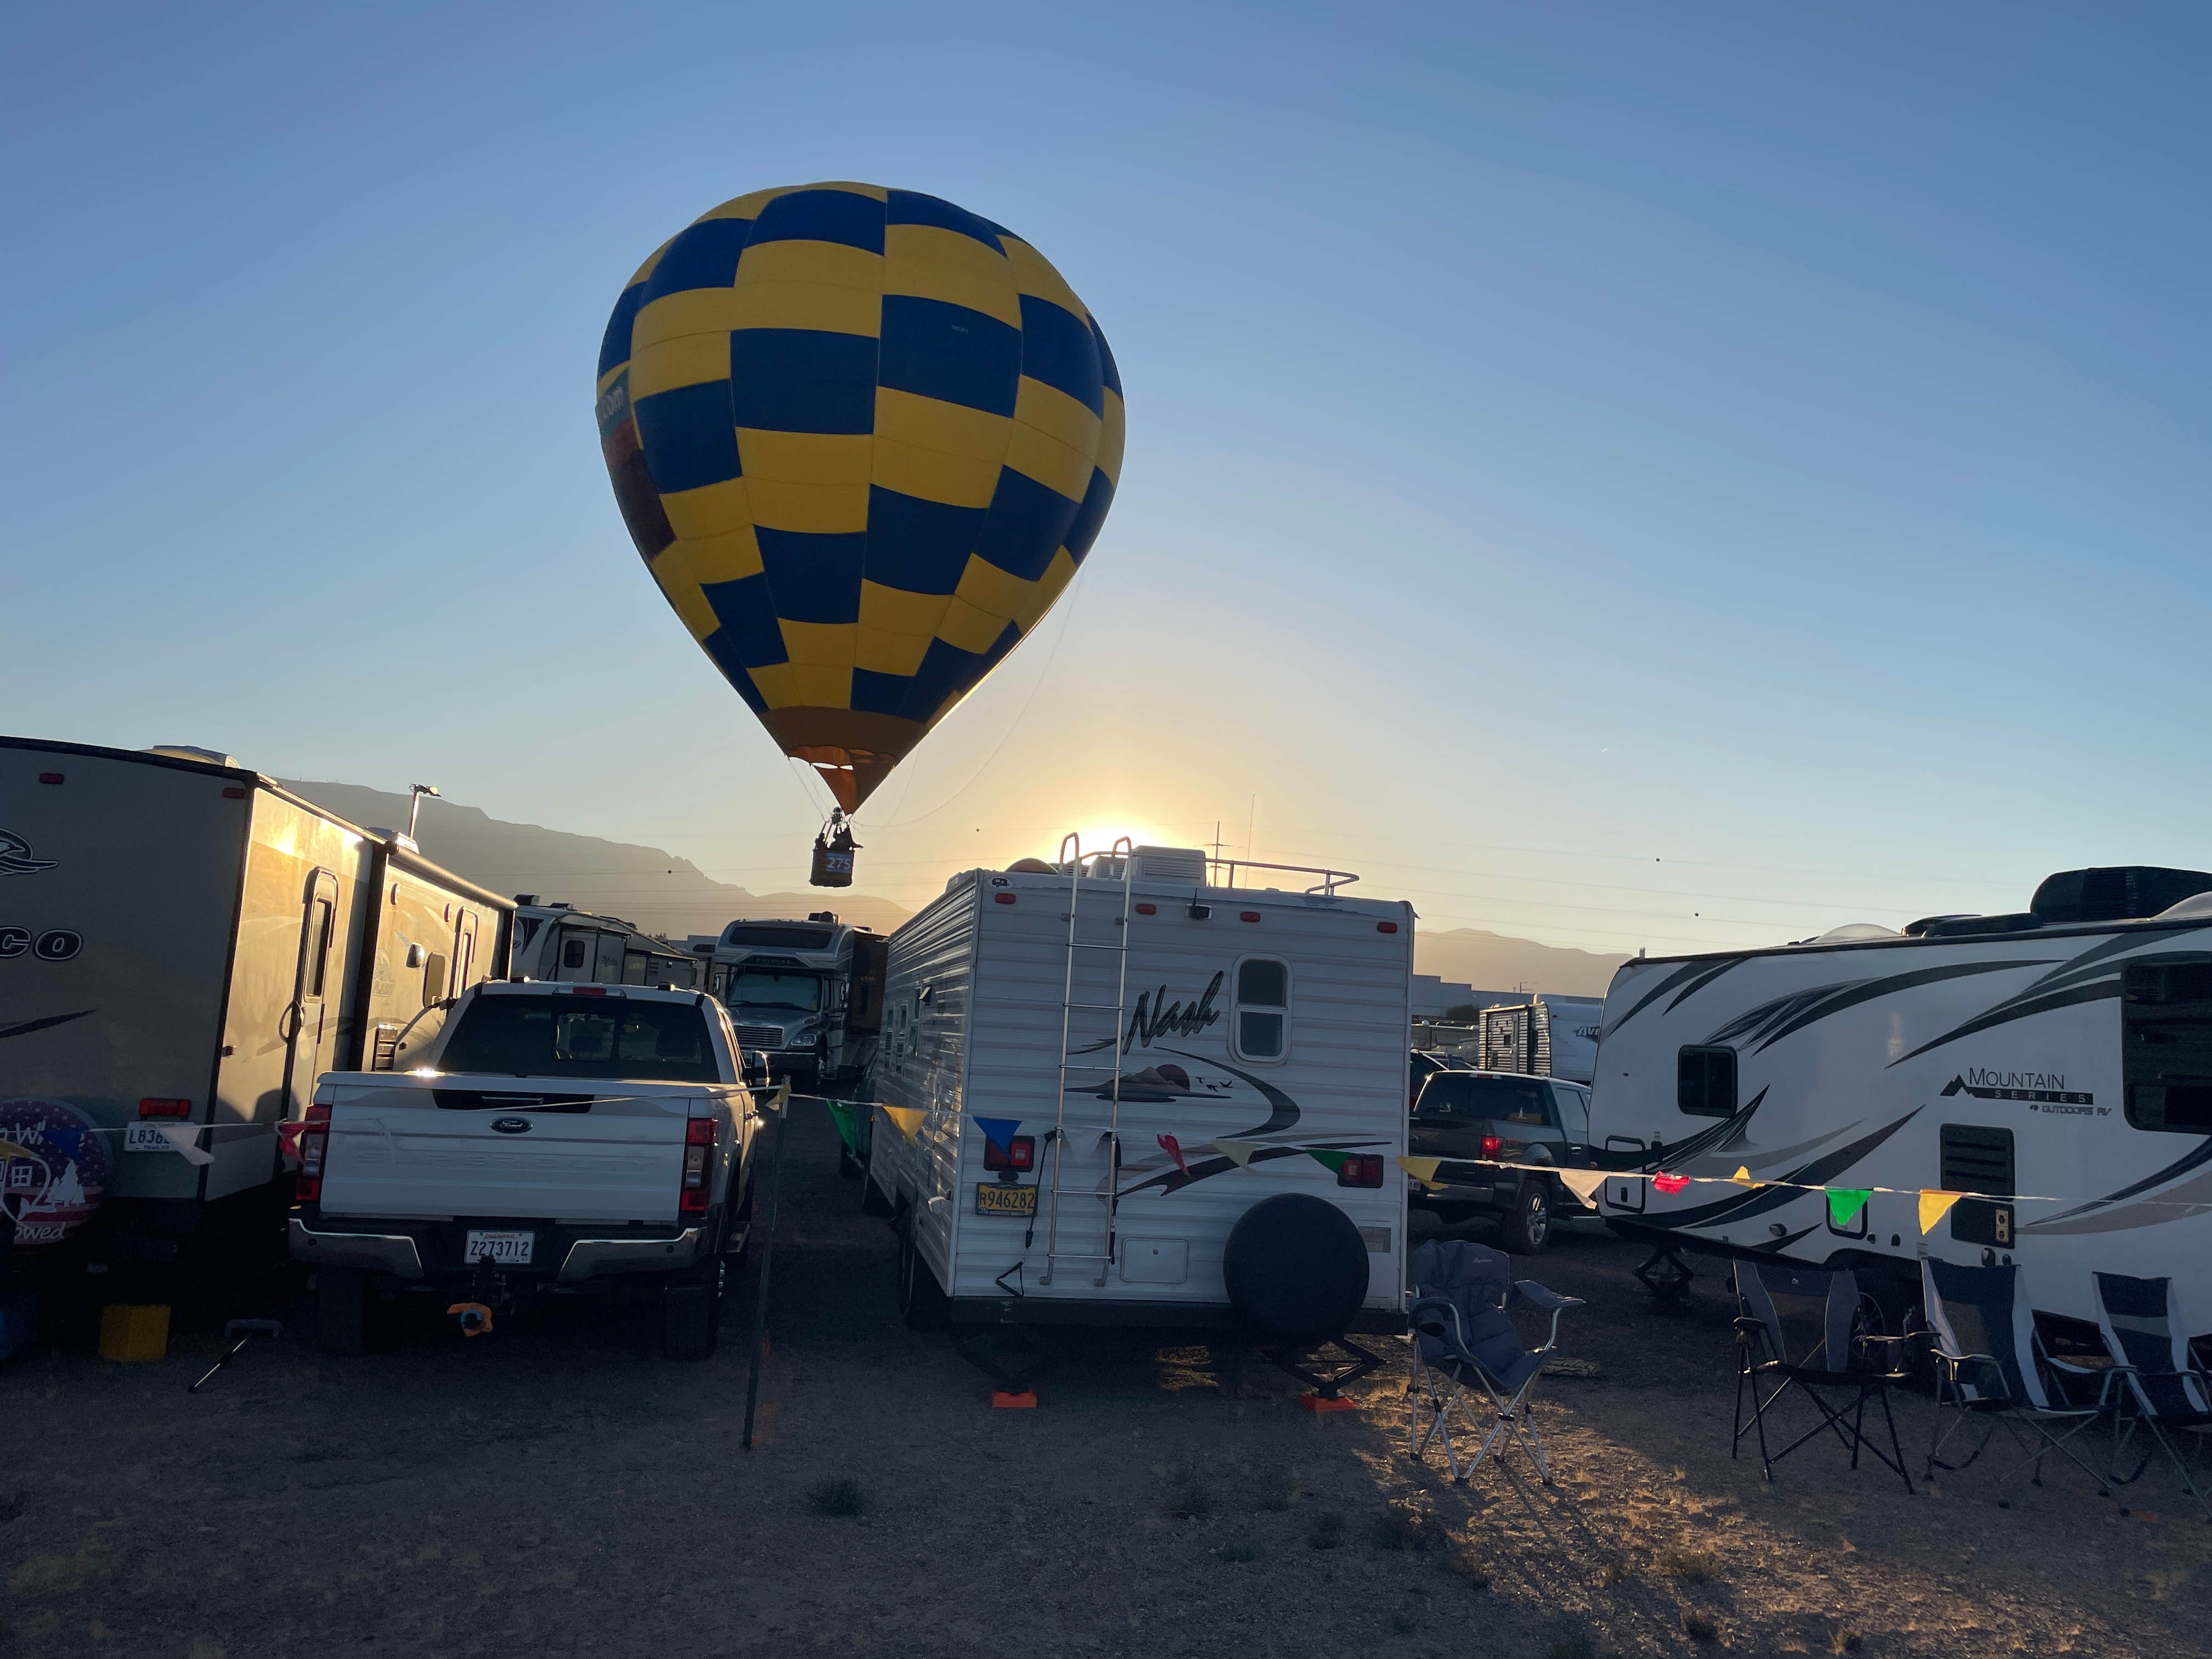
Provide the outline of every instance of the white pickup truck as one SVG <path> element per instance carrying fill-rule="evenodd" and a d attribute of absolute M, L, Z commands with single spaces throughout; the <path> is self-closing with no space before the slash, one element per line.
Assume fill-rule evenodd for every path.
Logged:
<path fill-rule="evenodd" d="M 521 981 L 483 982 L 457 998 L 441 1031 L 410 1054 L 408 1071 L 325 1073 L 299 1133 L 300 1170 L 289 1225 L 291 1255 L 315 1267 L 318 1334 L 329 1352 L 365 1352 L 380 1305 L 408 1291 L 443 1297 L 472 1334 L 538 1296 L 580 1292 L 659 1297 L 662 1351 L 673 1359 L 704 1359 L 715 1346 L 724 1265 L 736 1266 L 748 1243 L 759 1115 L 726 1011 L 703 993 Z"/>

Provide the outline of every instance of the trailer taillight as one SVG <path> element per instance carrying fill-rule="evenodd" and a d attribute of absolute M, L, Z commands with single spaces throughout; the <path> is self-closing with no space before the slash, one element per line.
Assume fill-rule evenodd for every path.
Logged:
<path fill-rule="evenodd" d="M 328 1104 L 316 1103 L 308 1105 L 299 1139 L 300 1169 L 295 1182 L 295 1199 L 301 1202 L 318 1201 L 325 1165 L 331 1108 Z"/>
<path fill-rule="evenodd" d="M 1157 914 L 1157 904 L 1151 902 L 1137 902 L 1133 908 L 1136 914 L 1150 916 Z"/>
<path fill-rule="evenodd" d="M 1501 1137 L 1492 1134 L 1486 1134 L 1480 1138 L 1479 1145 L 1480 1156 L 1485 1158 L 1497 1158 L 1503 1154 L 1505 1143 Z"/>
<path fill-rule="evenodd" d="M 993 895 L 995 903 L 1012 905 L 1016 902 L 1016 896 L 1007 892 L 1002 892 Z"/>
<path fill-rule="evenodd" d="M 1384 1160 L 1382 1156 L 1372 1154 L 1350 1154 L 1346 1156 L 1338 1171 L 1337 1185 L 1347 1188 L 1380 1188 L 1383 1183 Z"/>
<path fill-rule="evenodd" d="M 39 774 L 39 782 L 43 785 L 58 786 L 64 782 L 64 775 L 58 772 L 46 772 Z"/>
<path fill-rule="evenodd" d="M 178 1098 L 144 1098 L 139 1102 L 137 1114 L 140 1119 L 185 1119 L 190 1116 L 192 1107 L 191 1100 Z"/>
<path fill-rule="evenodd" d="M 1035 1139 L 1030 1136 L 1014 1136 L 1003 1146 L 986 1138 L 983 1164 L 988 1171 L 1027 1171 L 1034 1166 Z"/>
<path fill-rule="evenodd" d="M 709 1207 L 714 1158 L 720 1121 L 716 1117 L 687 1119 L 679 1210 L 681 1215 L 704 1215 Z"/>
<path fill-rule="evenodd" d="M 1376 924 L 1376 932 L 1384 934 L 1395 934 L 1399 930 L 1399 924 L 1394 921 L 1381 921 Z"/>

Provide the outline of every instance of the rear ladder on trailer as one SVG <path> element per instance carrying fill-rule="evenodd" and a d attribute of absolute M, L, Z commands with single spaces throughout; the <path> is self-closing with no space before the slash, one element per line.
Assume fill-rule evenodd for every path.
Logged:
<path fill-rule="evenodd" d="M 1101 863 L 1119 863 L 1120 909 L 1112 941 L 1086 940 L 1079 936 L 1085 886 L 1101 878 L 1086 872 L 1078 836 L 1071 833 L 1062 842 L 1060 854 L 1071 878 L 1054 1127 L 1047 1139 L 1052 1160 L 1046 1263 L 1038 1284 L 1050 1286 L 1060 1262 L 1096 1264 L 1093 1288 L 1103 1287 L 1115 1261 L 1118 1180 L 1121 1160 L 1119 1121 L 1123 1060 L 1127 1041 L 1127 958 L 1135 852 L 1130 837 L 1120 837 L 1107 854 L 1090 855 Z M 1103 1073 L 1109 1080 L 1109 1120 L 1097 1145 L 1104 1159 L 1104 1173 L 1097 1188 L 1068 1188 L 1064 1183 L 1065 1159 L 1070 1139 L 1067 1110 L 1072 1076 L 1079 1090 L 1085 1075 Z M 1097 1250 L 1060 1251 L 1058 1240 L 1063 1198 L 1101 1204 Z M 1116 996 L 1112 1003 L 1076 1000 L 1079 952 L 1112 951 Z M 1077 1016 L 1111 1015 L 1114 1024 L 1103 1059 L 1086 1061 L 1072 1056 L 1102 1052 L 1095 1038 L 1079 1045 Z"/>

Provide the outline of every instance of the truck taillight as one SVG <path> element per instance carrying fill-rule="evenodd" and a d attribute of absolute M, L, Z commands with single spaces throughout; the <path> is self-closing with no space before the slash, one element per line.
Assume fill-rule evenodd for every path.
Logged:
<path fill-rule="evenodd" d="M 986 1139 L 983 1164 L 988 1171 L 1027 1171 L 1034 1166 L 1035 1139 L 1030 1136 L 1013 1136 L 1003 1146 Z"/>
<path fill-rule="evenodd" d="M 1485 1134 L 1480 1139 L 1480 1153 L 1483 1158 L 1497 1158 L 1503 1154 L 1505 1143 L 1501 1137 L 1492 1134 Z"/>
<path fill-rule="evenodd" d="M 1345 1157 L 1337 1174 L 1337 1185 L 1348 1188 L 1380 1188 L 1383 1183 L 1384 1160 L 1382 1156 L 1370 1154 L 1349 1154 Z"/>
<path fill-rule="evenodd" d="M 328 1104 L 316 1103 L 308 1105 L 299 1139 L 300 1169 L 295 1182 L 295 1199 L 301 1202 L 319 1201 L 326 1156 L 331 1109 Z"/>
<path fill-rule="evenodd" d="M 140 1119 L 185 1119 L 190 1116 L 192 1106 L 191 1100 L 178 1098 L 143 1098 L 138 1103 L 138 1115 Z"/>
<path fill-rule="evenodd" d="M 687 1119 L 679 1208 L 680 1214 L 704 1216 L 709 1207 L 714 1168 L 714 1157 L 717 1144 L 720 1123 L 718 1117 Z"/>

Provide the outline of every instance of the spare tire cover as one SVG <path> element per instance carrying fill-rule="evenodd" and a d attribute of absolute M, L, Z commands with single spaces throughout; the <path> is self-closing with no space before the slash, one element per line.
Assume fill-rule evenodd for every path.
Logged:
<path fill-rule="evenodd" d="M 1358 1227 L 1342 1210 L 1324 1200 L 1307 1194 L 1277 1194 L 1254 1205 L 1237 1222 L 1226 1243 L 1222 1273 L 1231 1305 L 1242 1321 L 1266 1336 L 1316 1342 L 1340 1334 L 1348 1328 L 1366 1297 L 1370 1279 L 1368 1254 Z"/>

